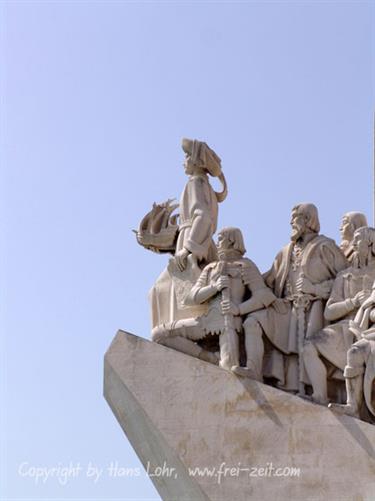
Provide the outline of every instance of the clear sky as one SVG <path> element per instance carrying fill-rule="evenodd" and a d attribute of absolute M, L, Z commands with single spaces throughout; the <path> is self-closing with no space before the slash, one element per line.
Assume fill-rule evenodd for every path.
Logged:
<path fill-rule="evenodd" d="M 154 202 L 180 196 L 185 180 L 180 139 L 185 136 L 204 140 L 221 156 L 230 194 L 220 207 L 219 226 L 236 225 L 243 230 L 249 257 L 265 272 L 278 251 L 289 239 L 290 208 L 299 201 L 313 201 L 320 209 L 322 233 L 338 240 L 341 215 L 348 210 L 364 211 L 372 221 L 372 133 L 374 86 L 374 3 L 361 1 L 193 2 L 31 1 L 1 2 L 1 224 L 2 305 L 1 348 L 1 433 L 2 445 L 0 491 L 3 499 L 160 499 L 151 482 L 141 471 L 140 477 L 111 478 L 107 469 L 112 461 L 129 468 L 141 468 L 138 460 L 102 396 L 102 359 L 118 328 L 149 338 L 150 327 L 147 292 L 168 260 L 139 248 L 131 231 Z M 83 468 L 78 478 L 70 478 L 64 487 L 54 477 L 38 484 L 25 473 L 32 467 L 68 466 L 70 462 Z M 85 471 L 90 462 L 105 470 L 96 484 Z"/>

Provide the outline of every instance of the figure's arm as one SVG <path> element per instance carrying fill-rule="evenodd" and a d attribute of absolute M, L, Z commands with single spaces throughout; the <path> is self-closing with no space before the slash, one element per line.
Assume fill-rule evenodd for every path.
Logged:
<path fill-rule="evenodd" d="M 217 294 L 217 289 L 213 285 L 209 285 L 204 287 L 199 288 L 196 286 L 193 287 L 185 300 L 185 304 L 190 305 L 196 305 L 201 304 L 205 302 L 212 297 Z"/>
<path fill-rule="evenodd" d="M 247 286 L 251 293 L 251 298 L 243 302 L 239 306 L 239 314 L 244 315 L 271 305 L 276 299 L 276 297 L 273 293 L 270 288 L 267 287 L 259 270 L 255 264 L 249 261 L 242 267 L 242 278 L 245 285 Z"/>
<path fill-rule="evenodd" d="M 239 305 L 239 314 L 244 315 L 260 309 L 265 308 L 271 305 L 276 299 L 274 295 L 271 290 L 266 287 L 263 289 L 258 291 L 248 300 L 244 302 Z"/>
<path fill-rule="evenodd" d="M 229 287 L 229 278 L 226 276 L 220 276 L 215 282 L 209 280 L 210 270 L 208 265 L 202 272 L 198 280 L 191 290 L 187 296 L 184 301 L 186 305 L 196 305 L 201 304 L 207 301 L 216 295 L 220 291 L 225 287 Z"/>
<path fill-rule="evenodd" d="M 357 309 L 360 305 L 361 299 L 361 293 L 352 298 L 345 297 L 344 290 L 344 281 L 343 276 L 339 273 L 348 267 L 348 263 L 343 253 L 332 240 L 330 244 L 323 244 L 321 248 L 321 256 L 323 261 L 329 270 L 334 279 L 323 282 L 319 285 L 323 286 L 327 284 L 326 288 L 330 290 L 329 295 L 324 314 L 325 320 L 332 322 L 344 318 L 350 313 Z M 331 288 L 329 286 L 331 282 Z"/>
<path fill-rule="evenodd" d="M 357 308 L 357 306 L 353 300 L 353 298 L 349 298 L 340 300 L 337 301 L 336 294 L 333 296 L 331 295 L 325 307 L 324 316 L 327 321 L 332 322 L 340 319 L 345 317 Z M 333 291 L 334 293 L 335 284 Z"/>
<path fill-rule="evenodd" d="M 269 271 L 265 272 L 262 277 L 265 283 L 269 288 L 274 289 L 274 286 L 276 278 L 276 270 L 280 267 L 281 257 L 281 251 L 276 257 Z"/>
<path fill-rule="evenodd" d="M 367 297 L 365 291 L 360 291 L 353 297 L 349 298 L 345 297 L 344 288 L 344 278 L 342 274 L 339 274 L 336 278 L 334 282 L 331 294 L 327 302 L 324 313 L 325 319 L 330 322 L 342 319 L 352 312 L 358 309 L 363 301 Z"/>
<path fill-rule="evenodd" d="M 365 290 L 360 290 L 354 297 L 350 298 L 342 298 L 338 299 L 332 294 L 329 300 L 328 300 L 324 314 L 326 320 L 331 321 L 346 317 L 348 314 L 357 310 L 361 307 L 365 309 L 369 305 L 375 304 L 374 301 L 375 297 L 371 302 L 371 294 L 369 298 L 369 292 Z"/>
<path fill-rule="evenodd" d="M 212 285 L 208 283 L 209 275 L 209 269 L 207 266 L 201 273 L 197 281 L 190 291 L 186 297 L 184 301 L 186 305 L 195 305 L 200 304 L 204 302 L 208 299 L 215 295 L 217 291 Z"/>
<path fill-rule="evenodd" d="M 331 275 L 331 279 L 320 283 L 322 284 L 324 283 L 331 284 L 331 290 L 333 285 L 334 280 L 338 274 L 340 272 L 348 268 L 349 264 L 343 253 L 333 240 L 329 240 L 322 244 L 320 248 L 321 259 L 325 265 Z"/>
<path fill-rule="evenodd" d="M 364 332 L 363 331 L 362 338 L 366 339 L 370 341 L 375 341 L 375 331 L 374 327 L 371 327 L 371 328 Z M 375 314 L 375 310 L 372 310 L 371 314 L 370 315 L 370 320 L 372 314 Z"/>
<path fill-rule="evenodd" d="M 188 233 L 188 238 L 184 238 L 183 246 L 175 255 L 176 263 L 181 272 L 185 269 L 189 254 L 193 255 L 198 260 L 205 258 L 207 251 L 207 240 L 211 238 L 214 228 L 213 216 L 207 181 L 198 176 L 190 179 L 186 187 L 187 196 L 189 209 L 190 229 Z"/>
<path fill-rule="evenodd" d="M 212 237 L 212 208 L 210 207 L 209 196 L 207 189 L 206 182 L 201 177 L 197 177 L 190 180 L 188 186 L 191 214 L 192 224 L 188 239 L 184 243 L 185 248 L 199 259 L 202 258 L 207 250 L 206 244 L 207 238 Z"/>
<path fill-rule="evenodd" d="M 322 243 L 319 250 L 320 252 L 320 259 L 328 271 L 331 278 L 322 281 L 318 283 L 312 283 L 307 277 L 301 277 L 296 281 L 297 289 L 306 294 L 310 294 L 320 299 L 324 300 L 329 298 L 334 284 L 334 280 L 339 272 L 346 268 L 348 264 L 345 257 L 342 252 L 332 240 L 328 240 L 328 243 Z"/>
<path fill-rule="evenodd" d="M 204 245 L 206 240 L 210 236 L 212 223 L 210 218 L 207 214 L 207 212 L 201 209 L 197 209 L 194 211 L 192 225 L 189 237 L 184 244 L 185 248 L 199 259 L 203 258 L 207 250 L 206 246 Z"/>
<path fill-rule="evenodd" d="M 367 293 L 366 296 L 362 302 L 361 300 L 361 305 L 363 302 L 363 308 L 366 308 L 371 307 L 375 305 L 375 282 L 372 287 L 372 290 L 370 294 Z"/>
<path fill-rule="evenodd" d="M 333 284 L 334 280 L 333 279 L 322 281 L 323 282 L 313 284 L 309 279 L 303 276 L 297 280 L 296 284 L 297 290 L 305 294 L 310 294 L 315 297 L 321 299 L 325 299 L 329 298 L 330 294 Z"/>

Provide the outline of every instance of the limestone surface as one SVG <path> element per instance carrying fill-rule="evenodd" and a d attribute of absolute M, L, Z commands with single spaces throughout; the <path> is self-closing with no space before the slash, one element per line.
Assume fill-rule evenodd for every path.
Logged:
<path fill-rule="evenodd" d="M 375 427 L 352 417 L 338 415 L 326 408 L 248 378 L 242 378 L 219 367 L 119 330 L 105 356 L 104 395 L 124 431 L 148 472 L 163 500 L 194 501 L 303 500 L 358 500 L 369 501 L 375 499 Z"/>

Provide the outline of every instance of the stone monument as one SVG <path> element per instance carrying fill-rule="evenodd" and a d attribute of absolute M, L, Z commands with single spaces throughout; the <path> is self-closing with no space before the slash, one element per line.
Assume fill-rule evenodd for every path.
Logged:
<path fill-rule="evenodd" d="M 278 500 L 375 499 L 375 412 L 373 384 L 375 377 L 375 230 L 367 226 L 366 217 L 357 211 L 344 214 L 341 228 L 342 241 L 339 248 L 332 239 L 320 234 L 319 211 L 313 203 L 299 203 L 292 208 L 290 241 L 277 255 L 269 271 L 262 275 L 255 263 L 245 256 L 245 239 L 240 229 L 234 226 L 220 229 L 216 245 L 213 238 L 217 230 L 219 204 L 225 200 L 228 190 L 219 157 L 205 142 L 183 138 L 184 166 L 188 178 L 178 205 L 171 200 L 155 204 L 142 220 L 136 233 L 138 243 L 154 253 L 169 253 L 171 258 L 150 292 L 152 326 L 150 342 L 120 330 L 105 356 L 104 395 L 158 490 L 163 500 L 241 501 L 274 499 Z M 209 177 L 217 177 L 223 185 L 222 192 L 214 192 Z"/>

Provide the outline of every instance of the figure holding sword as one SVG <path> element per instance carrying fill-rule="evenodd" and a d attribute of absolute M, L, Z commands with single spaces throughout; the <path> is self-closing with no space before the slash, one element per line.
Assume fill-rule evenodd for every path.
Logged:
<path fill-rule="evenodd" d="M 250 260 L 244 257 L 246 251 L 241 231 L 237 228 L 229 227 L 221 230 L 218 236 L 217 248 L 219 259 L 207 265 L 203 270 L 198 280 L 189 293 L 186 300 L 187 305 L 208 303 L 208 313 L 197 318 L 183 319 L 160 327 L 157 331 L 153 330 L 153 340 L 165 345 L 205 360 L 212 361 L 213 353 L 203 351 L 199 342 L 211 335 L 219 335 L 219 353 L 217 361 L 222 368 L 232 371 L 242 376 L 255 378 L 256 374 L 245 367 L 240 367 L 239 346 L 239 334 L 243 327 L 243 319 L 246 314 L 271 304 L 276 299 L 273 293 L 265 284 L 261 274 L 255 264 Z"/>

